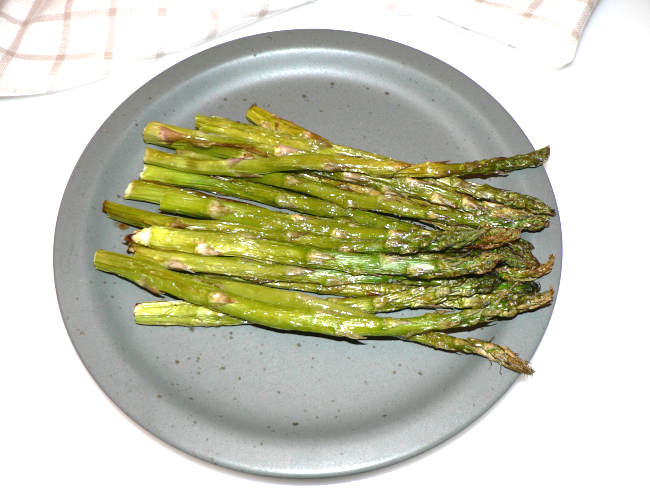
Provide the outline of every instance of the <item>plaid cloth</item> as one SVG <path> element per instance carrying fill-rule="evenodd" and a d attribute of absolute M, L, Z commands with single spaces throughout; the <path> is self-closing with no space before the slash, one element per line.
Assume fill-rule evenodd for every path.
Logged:
<path fill-rule="evenodd" d="M 535 58 L 559 68 L 570 64 L 574 59 L 579 41 L 587 22 L 596 6 L 598 0 L 462 0 L 446 1 L 434 0 L 434 4 L 440 5 L 438 12 L 439 17 L 470 30 L 531 54 Z"/>
<path fill-rule="evenodd" d="M 465 29 L 503 43 L 531 55 L 536 60 L 560 68 L 571 63 L 575 56 L 579 40 L 598 0 L 426 0 L 383 0 L 382 2 L 387 10 L 399 15 L 440 18 Z"/>
<path fill-rule="evenodd" d="M 185 1 L 163 0 L 6 0 L 0 2 L 0 96 L 39 94 L 70 88 L 103 78 L 119 65 L 141 59 L 156 58 L 208 42 L 218 35 L 255 22 L 263 18 L 311 2 L 307 0 L 237 0 L 233 1 L 197 0 Z"/>
<path fill-rule="evenodd" d="M 208 42 L 218 35 L 252 23 L 260 19 L 317 0 L 194 0 L 182 2 L 177 0 L 0 0 L 0 96 L 41 94 L 78 86 L 104 77 L 124 63 L 159 57 Z M 328 3 L 328 12 L 346 10 L 351 16 L 371 9 L 391 15 L 416 15 L 420 17 L 437 17 L 527 52 L 536 60 L 543 60 L 557 67 L 569 64 L 574 58 L 580 36 L 598 0 L 319 0 L 321 4 Z"/>

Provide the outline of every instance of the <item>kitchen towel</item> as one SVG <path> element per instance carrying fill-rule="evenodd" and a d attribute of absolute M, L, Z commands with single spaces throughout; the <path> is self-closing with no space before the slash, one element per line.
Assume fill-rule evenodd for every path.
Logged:
<path fill-rule="evenodd" d="M 103 78 L 120 67 L 147 59 L 153 59 L 201 45 L 208 45 L 218 36 L 287 10 L 316 2 L 321 11 L 359 15 L 371 9 L 388 17 L 395 15 L 440 19 L 517 49 L 547 65 L 561 67 L 571 63 L 575 55 L 579 39 L 598 0 L 354 0 L 210 0 L 179 1 L 175 0 L 6 0 L 0 3 L 0 96 L 42 94 L 70 88 Z M 309 10 L 305 8 L 305 14 L 309 19 Z"/>

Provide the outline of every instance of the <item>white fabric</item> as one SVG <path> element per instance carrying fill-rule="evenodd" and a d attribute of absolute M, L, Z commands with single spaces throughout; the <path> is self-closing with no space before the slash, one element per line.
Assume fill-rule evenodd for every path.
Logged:
<path fill-rule="evenodd" d="M 170 0 L 6 0 L 0 7 L 0 96 L 42 94 L 78 86 L 104 77 L 128 63 L 155 58 L 208 43 L 219 35 L 250 24 L 261 19 L 317 0 L 197 0 L 186 2 Z M 581 33 L 598 0 L 358 0 L 346 3 L 335 0 L 318 0 L 323 3 L 330 2 L 333 9 L 344 9 L 346 15 L 362 15 L 371 9 L 390 15 L 403 15 L 443 19 L 466 29 L 529 52 L 534 58 L 557 67 L 565 66 L 573 60 Z"/>
<path fill-rule="evenodd" d="M 45 93 L 73 87 L 103 78 L 123 63 L 135 60 L 156 58 L 208 42 L 219 35 L 250 24 L 271 15 L 310 2 L 305 0 L 203 0 L 185 1 L 163 0 L 38 0 L 31 2 L 23 0 L 9 0 L 0 5 L 0 95 L 21 95 Z"/>

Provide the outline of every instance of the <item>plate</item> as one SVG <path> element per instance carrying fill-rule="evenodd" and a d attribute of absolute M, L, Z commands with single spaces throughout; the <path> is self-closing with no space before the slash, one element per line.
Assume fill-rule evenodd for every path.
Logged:
<path fill-rule="evenodd" d="M 145 84 L 119 106 L 90 141 L 73 172 L 61 203 L 54 244 L 54 271 L 60 310 L 71 340 L 88 371 L 113 402 L 143 428 L 170 445 L 209 462 L 250 473 L 290 477 L 319 477 L 357 473 L 398 462 L 438 445 L 472 423 L 505 393 L 518 376 L 481 358 L 452 354 L 397 340 L 379 340 L 357 344 L 315 336 L 280 333 L 253 327 L 192 329 L 135 326 L 131 309 L 136 302 L 153 299 L 149 293 L 115 277 L 93 270 L 92 255 L 99 248 L 124 252 L 122 239 L 128 232 L 101 214 L 103 199 L 118 200 L 128 182 L 138 177 L 144 147 L 140 133 L 147 122 L 155 120 L 191 127 L 195 113 L 216 114 L 240 120 L 253 102 L 341 143 L 411 161 L 431 159 L 459 161 L 526 152 L 533 148 L 517 124 L 489 94 L 457 70 L 424 53 L 384 39 L 347 32 L 301 29 L 253 36 L 208 49 L 177 64 Z M 529 360 L 540 342 L 553 310 L 549 307 L 491 327 L 475 330 L 472 335 L 507 345 Z M 544 168 L 535 168 L 496 180 L 493 184 L 535 195 L 555 207 L 555 200 Z M 541 281 L 544 288 L 558 288 L 561 262 L 560 220 L 556 217 L 545 232 L 527 235 L 540 258 L 556 254 L 555 270 Z"/>

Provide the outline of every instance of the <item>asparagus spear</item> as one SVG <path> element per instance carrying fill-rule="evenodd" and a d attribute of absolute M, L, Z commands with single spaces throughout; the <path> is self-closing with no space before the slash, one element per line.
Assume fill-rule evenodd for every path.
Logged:
<path fill-rule="evenodd" d="M 286 134 L 310 139 L 314 139 L 320 143 L 321 147 L 318 151 L 324 151 L 376 160 L 386 160 L 390 158 L 378 154 L 346 146 L 334 144 L 320 136 L 292 122 L 282 118 L 256 105 L 254 105 L 249 108 L 246 115 L 249 120 L 257 125 L 281 134 Z M 329 147 L 325 146 L 329 142 Z"/>
<path fill-rule="evenodd" d="M 262 239 L 246 239 L 239 237 L 205 231 L 193 231 L 155 226 L 143 229 L 131 234 L 130 239 L 135 243 L 158 249 L 193 253 L 206 256 L 236 256 L 276 263 L 310 267 L 318 269 L 332 269 L 354 274 L 383 274 L 430 278 L 446 278 L 472 274 L 486 274 L 502 261 L 502 256 L 492 251 L 473 251 L 462 253 L 441 253 L 437 255 L 418 254 L 405 256 L 377 254 L 358 254 L 319 249 Z"/>
<path fill-rule="evenodd" d="M 321 146 L 332 146 L 331 142 L 315 133 L 303 128 L 292 122 L 282 118 L 256 105 L 252 105 L 248 110 L 246 114 L 248 120 L 260 127 L 283 134 L 314 140 Z"/>
<path fill-rule="evenodd" d="M 248 321 L 274 328 L 346 337 L 359 340 L 367 336 L 387 336 L 408 337 L 428 331 L 467 328 L 486 323 L 498 317 L 508 317 L 549 304 L 552 291 L 524 298 L 505 298 L 480 309 L 470 309 L 451 312 L 433 312 L 407 319 L 374 316 L 370 314 L 358 315 L 339 315 L 314 311 L 314 300 L 309 307 L 299 308 L 300 297 L 285 295 L 284 301 L 295 304 L 296 308 L 274 305 L 278 297 L 268 297 L 270 288 L 258 285 L 248 284 L 246 288 L 256 290 L 251 292 L 257 299 L 227 291 L 231 285 L 225 280 L 208 284 L 202 278 L 176 272 L 122 255 L 101 250 L 95 253 L 94 264 L 97 269 L 118 275 L 155 292 L 163 292 L 195 304 Z"/>
<path fill-rule="evenodd" d="M 489 227 L 483 229 L 483 235 L 478 239 L 472 243 L 469 247 L 486 250 L 497 248 L 519 239 L 521 235 L 521 229 L 498 227 Z M 423 220 L 423 223 L 451 232 L 457 232 L 471 229 L 472 227 L 449 224 L 438 222 Z"/>
<path fill-rule="evenodd" d="M 236 222 L 249 227 L 269 231 L 290 231 L 279 237 L 269 234 L 268 238 L 273 240 L 290 241 L 323 248 L 362 252 L 386 252 L 400 254 L 414 253 L 419 250 L 434 251 L 463 248 L 479 239 L 485 231 L 481 229 L 465 229 L 452 232 L 431 230 L 410 225 L 410 231 L 364 227 L 354 223 L 345 223 L 339 220 L 283 213 L 244 203 L 223 199 L 193 191 L 135 180 L 125 190 L 125 198 L 154 202 L 158 201 L 163 212 Z M 319 236 L 330 236 L 330 239 L 320 239 Z"/>
<path fill-rule="evenodd" d="M 184 155 L 165 152 L 146 147 L 143 159 L 146 163 L 197 174 L 238 177 L 248 177 L 277 172 L 314 171 L 348 171 L 380 176 L 391 176 L 401 169 L 407 168 L 410 164 L 393 160 L 377 161 L 348 156 L 333 154 L 309 153 L 291 154 L 269 157 L 244 159 L 240 158 L 218 159 L 211 159 L 191 157 Z"/>
<path fill-rule="evenodd" d="M 289 280 L 294 283 L 311 284 L 320 287 L 328 287 L 347 284 L 362 284 L 387 283 L 395 279 L 387 275 L 353 275 L 334 270 L 322 269 L 316 270 L 303 267 L 271 263 L 264 263 L 235 257 L 219 256 L 204 256 L 183 252 L 165 251 L 132 244 L 129 249 L 136 259 L 143 259 L 153 261 L 169 269 L 194 273 L 205 273 L 230 276 L 256 282 L 279 281 Z M 310 288 L 302 291 L 312 291 Z"/>
<path fill-rule="evenodd" d="M 277 288 L 302 291 L 326 295 L 333 295 L 347 297 L 363 297 L 371 295 L 376 296 L 398 291 L 402 291 L 410 289 L 414 286 L 398 279 L 394 283 L 391 279 L 387 282 L 373 283 L 347 283 L 339 285 L 322 285 L 313 283 L 295 282 L 264 282 L 265 286 Z M 368 275 L 351 275 L 360 278 Z"/>
<path fill-rule="evenodd" d="M 533 281 L 551 272 L 554 264 L 554 256 L 550 255 L 547 261 L 531 268 L 525 268 L 527 267 L 520 268 L 508 266 L 501 266 L 495 270 L 496 274 L 501 278 L 508 281 Z"/>
<path fill-rule="evenodd" d="M 520 260 L 522 264 L 520 267 L 531 269 L 536 267 L 540 265 L 540 263 L 537 259 L 532 253 L 533 245 L 529 242 L 524 239 L 518 239 L 507 244 L 507 245 L 511 252 L 517 256 Z"/>
<path fill-rule="evenodd" d="M 261 143 L 270 146 L 283 146 L 298 151 L 310 152 L 317 151 L 322 147 L 331 147 L 331 144 L 312 137 L 305 137 L 284 132 L 279 132 L 258 126 L 237 122 L 226 118 L 215 116 L 206 116 L 198 114 L 195 117 L 195 122 L 196 128 L 204 132 L 208 132 L 213 133 L 239 137 L 243 139 L 248 139 L 253 143 Z"/>
<path fill-rule="evenodd" d="M 238 325 L 246 323 L 240 320 L 203 307 L 199 307 L 182 301 L 170 301 L 166 302 L 147 302 L 136 305 L 134 312 L 136 323 L 147 325 L 158 325 L 197 326 L 210 327 L 228 325 Z M 406 340 L 429 346 L 437 349 L 468 354 L 476 354 L 516 372 L 533 375 L 533 371 L 527 363 L 508 348 L 479 339 L 455 337 L 441 332 L 428 332 L 423 334 L 413 336 Z"/>
<path fill-rule="evenodd" d="M 256 105 L 252 105 L 248 110 L 246 116 L 248 120 L 257 125 L 277 132 L 307 138 L 317 139 L 322 143 L 330 143 L 332 150 L 337 151 L 341 154 L 347 154 L 372 159 L 383 160 L 390 159 L 385 156 L 344 146 L 340 146 L 332 143 L 328 140 L 288 120 L 282 118 Z M 519 206 L 513 203 L 521 202 L 514 192 L 510 192 L 514 195 L 494 195 L 490 198 L 479 197 L 483 199 L 505 204 L 513 207 L 526 209 L 534 213 L 546 214 L 548 210 L 553 211 L 542 202 L 537 199 L 523 195 L 524 200 L 531 199 L 529 204 L 524 204 L 524 206 Z M 542 153 L 546 152 L 546 156 L 544 160 L 548 159 L 549 147 L 538 150 Z M 433 167 L 444 163 L 430 162 L 432 163 L 422 163 L 425 165 L 429 164 Z M 465 192 L 478 198 L 478 194 L 472 193 L 471 190 Z M 462 179 L 452 176 L 449 178 L 465 182 Z M 489 189 L 488 185 L 484 185 L 489 193 L 493 193 Z M 496 188 L 494 193 L 500 193 Z M 494 165 L 497 166 L 500 164 L 495 162 Z M 534 210 L 539 208 L 539 212 Z"/>
<path fill-rule="evenodd" d="M 112 219 L 136 227 L 161 226 L 194 230 L 204 230 L 239 235 L 249 238 L 259 237 L 278 240 L 295 238 L 299 243 L 304 235 L 284 231 L 263 229 L 235 222 L 223 222 L 207 219 L 196 219 L 187 217 L 173 216 L 139 209 L 106 200 L 103 204 L 103 211 Z M 312 236 L 316 237 L 322 237 L 334 245 L 340 246 L 342 241 L 322 236 Z"/>
<path fill-rule="evenodd" d="M 139 180 L 133 180 L 124 191 L 124 198 L 160 204 L 163 211 L 229 222 L 235 222 L 246 226 L 270 230 L 279 230 L 330 236 L 341 239 L 355 239 L 392 241 L 397 243 L 406 238 L 415 240 L 419 238 L 425 240 L 430 239 L 431 233 L 421 228 L 421 237 L 391 229 L 372 228 L 333 220 L 326 218 L 307 216 L 300 214 L 289 214 L 260 207 L 255 205 L 207 195 L 197 192 Z"/>
<path fill-rule="evenodd" d="M 250 200 L 265 204 L 297 211 L 312 215 L 327 217 L 351 217 L 349 210 L 335 204 L 301 194 L 284 190 L 247 180 L 223 177 L 214 177 L 174 170 L 152 165 L 145 164 L 144 168 L 140 175 L 142 180 L 213 192 L 223 195 Z"/>
<path fill-rule="evenodd" d="M 249 282 L 233 280 L 225 277 L 210 275 L 205 275 L 200 278 L 210 286 L 216 286 L 221 290 L 231 295 L 247 297 L 271 305 L 290 308 L 309 313 L 325 313 L 345 317 L 360 317 L 372 320 L 376 318 L 372 314 L 340 302 L 332 301 L 316 296 L 294 291 L 267 287 Z"/>
<path fill-rule="evenodd" d="M 535 372 L 529 365 L 527 361 L 521 358 L 515 353 L 507 347 L 498 345 L 481 339 L 456 337 L 448 334 L 437 332 L 428 332 L 428 333 L 412 336 L 408 340 L 438 349 L 467 354 L 472 354 L 479 355 L 488 359 L 509 369 L 524 374 L 531 375 Z"/>
<path fill-rule="evenodd" d="M 261 238 L 347 252 L 373 253 L 382 252 L 402 254 L 417 252 L 421 246 L 410 246 L 402 241 L 360 240 L 345 240 L 323 235 L 307 234 L 289 231 L 266 229 L 252 226 L 256 223 L 250 220 L 246 225 L 236 222 L 221 222 L 213 220 L 178 217 L 137 209 L 112 202 L 104 201 L 103 210 L 110 218 L 137 227 L 162 226 L 195 230 L 204 230 L 237 235 L 248 238 Z M 445 242 L 460 244 L 459 237 L 447 232 L 449 239 L 442 237 L 438 239 L 437 243 L 441 249 L 445 248 Z M 472 234 L 467 234 L 470 239 Z"/>
<path fill-rule="evenodd" d="M 249 323 L 245 321 L 204 307 L 200 307 L 181 300 L 175 300 L 173 301 L 159 301 L 138 303 L 134 308 L 134 318 L 136 323 L 142 325 L 158 325 L 204 327 L 241 325 Z"/>
<path fill-rule="evenodd" d="M 254 126 L 244 124 L 220 117 L 195 115 L 195 126 L 203 132 L 219 134 L 235 137 L 245 138 L 252 144 L 260 144 L 274 147 L 276 155 L 294 154 L 310 152 L 326 155 L 334 155 L 351 156 L 378 161 L 389 161 L 389 158 L 374 153 L 332 143 L 290 122 L 273 115 L 275 117 L 273 125 L 281 125 L 283 130 L 278 130 L 269 125 L 265 126 L 258 124 Z"/>
<path fill-rule="evenodd" d="M 367 313 L 388 312 L 408 308 L 457 308 L 462 309 L 483 307 L 503 299 L 508 290 L 502 289 L 494 293 L 463 296 L 453 295 L 450 288 L 440 287 L 434 296 L 433 289 L 426 293 L 412 294 L 409 298 L 405 298 L 405 294 L 395 293 L 388 296 L 369 298 L 329 298 L 325 300 L 309 295 L 281 290 L 265 290 L 263 302 L 301 309 L 306 307 L 330 313 L 367 317 Z M 214 325 L 238 325 L 242 322 L 217 312 L 181 301 L 170 302 L 148 302 L 136 305 L 135 315 L 141 318 L 141 323 L 148 325 L 175 325 L 171 319 L 177 319 L 180 326 L 184 323 L 180 318 L 190 318 L 198 324 L 204 318 Z M 206 282 L 220 285 L 226 292 L 236 294 L 256 292 L 256 288 L 246 290 L 247 283 L 218 279 Z M 520 286 L 518 291 L 513 285 L 510 290 L 516 293 L 534 293 L 535 288 L 531 286 L 525 287 Z"/>
<path fill-rule="evenodd" d="M 441 162 L 427 162 L 413 165 L 398 172 L 396 176 L 409 176 L 421 178 L 437 178 L 451 176 L 456 176 L 471 177 L 477 176 L 484 177 L 505 174 L 512 171 L 540 166 L 548 159 L 550 152 L 549 146 L 528 153 L 507 157 L 499 157 L 477 161 L 453 164 Z"/>
<path fill-rule="evenodd" d="M 200 147 L 183 140 L 170 143 L 159 141 L 157 143 L 152 140 L 151 143 L 163 147 L 174 150 L 176 154 L 182 155 L 195 158 L 208 159 L 232 159 L 236 158 L 243 159 L 248 159 L 263 156 L 253 153 L 241 148 L 224 146 Z"/>
<path fill-rule="evenodd" d="M 193 174 L 145 164 L 144 169 L 139 177 L 143 180 L 213 192 L 228 196 L 242 198 L 269 205 L 289 209 L 311 215 L 326 217 L 340 217 L 347 218 L 356 223 L 374 227 L 421 233 L 422 229 L 413 224 L 402 221 L 395 218 L 357 209 L 346 208 L 324 200 L 258 183 L 249 180 Z"/>
<path fill-rule="evenodd" d="M 304 291 L 314 293 L 347 297 L 364 297 L 384 295 L 400 292 L 405 292 L 420 287 L 432 292 L 436 288 L 442 288 L 449 291 L 449 295 L 462 295 L 478 293 L 488 293 L 502 283 L 501 279 L 492 274 L 473 277 L 466 277 L 450 279 L 424 280 L 418 280 L 400 279 L 394 282 L 353 283 L 351 282 L 335 286 L 324 286 L 319 284 L 296 282 L 264 282 L 265 286 Z M 368 275 L 358 275 L 358 279 Z"/>
<path fill-rule="evenodd" d="M 107 201 L 103 205 L 104 212 L 113 219 L 137 227 L 162 226 L 195 230 L 204 230 L 237 235 L 246 238 L 263 238 L 282 242 L 286 242 L 319 248 L 335 250 L 346 252 L 371 253 L 390 253 L 405 254 L 417 252 L 422 246 L 411 246 L 400 241 L 362 240 L 344 240 L 328 236 L 263 229 L 232 222 L 219 222 L 212 220 L 208 220 L 177 217 L 145 211 Z M 456 235 L 449 233 L 449 239 L 440 238 L 437 242 L 442 250 L 446 247 L 445 242 L 459 242 Z"/>
<path fill-rule="evenodd" d="M 145 127 L 143 131 L 143 142 L 164 147 L 187 148 L 194 146 L 203 149 L 210 149 L 214 152 L 220 153 L 225 148 L 233 148 L 237 154 L 248 153 L 260 156 L 275 155 L 275 147 L 261 144 L 251 144 L 250 140 L 242 138 L 204 132 L 156 122 L 150 122 Z"/>
<path fill-rule="evenodd" d="M 373 297 L 332 298 L 331 300 L 369 313 L 390 312 L 408 308 L 412 309 L 425 308 L 482 308 L 507 296 L 530 294 L 538 292 L 538 286 L 530 283 L 503 283 L 494 289 L 486 292 L 477 288 L 474 283 L 467 283 L 475 286 L 430 286 L 414 287 L 406 290 Z"/>
<path fill-rule="evenodd" d="M 505 265 L 500 267 L 495 270 L 495 274 L 505 281 L 533 281 L 547 274 L 552 270 L 554 263 L 554 256 L 551 254 L 546 262 L 540 264 L 532 254 L 523 254 L 514 250 L 509 245 L 494 249 L 491 251 L 500 256 L 502 261 Z M 421 259 L 437 259 L 436 255 L 430 254 L 420 254 Z"/>
<path fill-rule="evenodd" d="M 268 305 L 266 303 L 227 293 L 217 285 L 205 283 L 201 278 L 168 270 L 159 266 L 108 251 L 100 250 L 95 253 L 94 264 L 98 270 L 115 274 L 131 281 L 157 294 L 166 293 L 175 297 L 243 320 L 278 329 L 322 334 L 357 339 L 362 338 L 349 327 L 358 321 L 365 325 L 365 319 L 361 318 L 340 317 L 327 314 L 307 314 L 298 310 Z"/>
<path fill-rule="evenodd" d="M 508 190 L 498 188 L 485 184 L 476 184 L 455 176 L 451 176 L 435 180 L 440 184 L 444 184 L 453 188 L 457 191 L 472 196 L 477 199 L 499 203 L 510 207 L 523 209 L 535 214 L 554 215 L 556 211 L 535 197 Z"/>
<path fill-rule="evenodd" d="M 487 225 L 512 225 L 511 223 L 449 208 L 442 205 L 436 205 L 407 199 L 396 194 L 386 195 L 374 189 L 348 183 L 343 183 L 316 175 L 303 173 L 299 174 L 271 173 L 255 179 L 262 183 L 303 193 L 335 203 L 341 206 L 371 210 L 434 223 L 458 224 L 473 227 L 483 227 Z"/>
<path fill-rule="evenodd" d="M 527 213 L 520 210 L 501 206 L 497 207 L 491 203 L 471 201 L 469 197 L 460 195 L 456 197 L 453 191 L 442 194 L 438 192 L 438 198 L 433 198 L 424 205 L 431 212 L 436 212 L 436 221 L 451 222 L 458 224 L 486 226 L 495 226 L 520 229 L 528 231 L 538 231 L 549 226 L 549 217 Z M 378 192 L 390 201 L 402 201 L 412 205 L 424 203 L 418 199 L 411 198 L 395 191 L 391 185 L 396 189 L 419 188 L 419 180 L 412 178 L 383 178 L 360 175 L 359 181 L 374 180 L 377 185 L 360 185 L 330 178 L 321 174 L 309 174 L 304 177 L 314 180 L 320 179 L 323 183 L 335 186 L 343 190 L 350 190 L 357 193 L 375 195 L 374 186 Z M 412 193 L 419 193 L 431 196 L 435 185 L 429 184 Z M 332 173 L 332 175 L 351 174 L 353 173 Z M 381 183 L 388 180 L 388 184 Z M 467 220 L 470 215 L 472 220 Z"/>
<path fill-rule="evenodd" d="M 526 211 L 491 202 L 487 202 L 476 200 L 469 196 L 458 192 L 434 179 L 425 180 L 407 177 L 382 178 L 357 173 L 341 172 L 335 173 L 321 174 L 321 176 L 340 181 L 362 184 L 366 187 L 373 188 L 388 196 L 395 192 L 405 197 L 415 197 L 436 205 L 441 205 L 475 214 L 485 219 L 485 225 L 494 225 L 517 228 L 528 230 L 541 230 L 549 225 L 548 216 L 536 215 Z"/>

